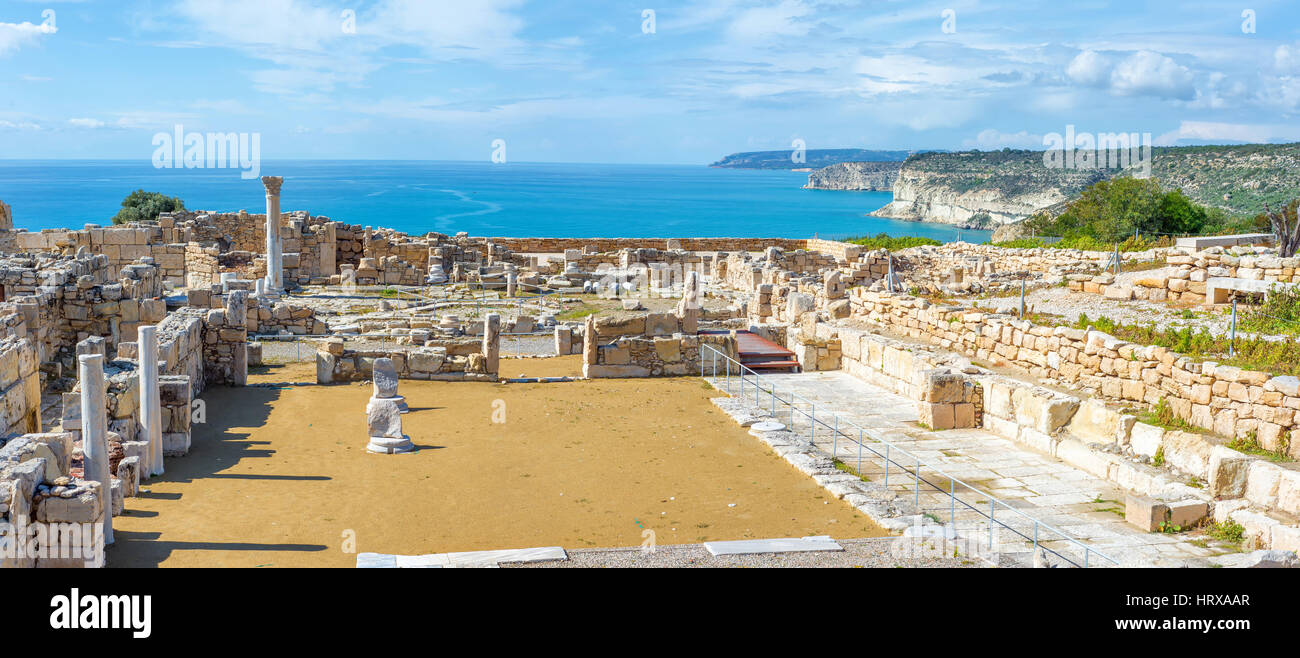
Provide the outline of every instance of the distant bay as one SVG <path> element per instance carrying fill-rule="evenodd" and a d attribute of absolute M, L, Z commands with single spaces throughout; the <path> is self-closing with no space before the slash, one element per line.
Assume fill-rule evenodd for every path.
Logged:
<path fill-rule="evenodd" d="M 286 177 L 281 204 L 287 210 L 304 210 L 350 224 L 389 227 L 415 235 L 431 231 L 505 237 L 742 237 L 829 238 L 886 233 L 896 236 L 923 236 L 945 241 L 985 242 L 990 232 L 959 229 L 948 225 L 897 221 L 865 216 L 892 201 L 891 193 L 803 190 L 807 173 L 724 169 L 701 166 L 403 161 L 270 161 L 262 163 L 260 174 Z M 189 209 L 264 212 L 264 193 L 260 181 L 242 179 L 237 169 L 155 169 L 149 161 L 0 160 L 0 200 L 12 206 L 16 227 L 31 230 L 50 228 L 80 228 L 87 223 L 108 224 L 125 196 L 137 188 L 181 197 Z"/>

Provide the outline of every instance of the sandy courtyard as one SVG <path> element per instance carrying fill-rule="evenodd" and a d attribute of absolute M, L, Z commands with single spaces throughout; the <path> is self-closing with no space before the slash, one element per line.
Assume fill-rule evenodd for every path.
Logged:
<path fill-rule="evenodd" d="M 883 530 L 785 463 L 707 401 L 717 393 L 696 379 L 610 380 L 521 385 L 401 381 L 411 412 L 403 418 L 405 431 L 420 449 L 417 454 L 386 456 L 366 453 L 366 407 L 370 385 L 213 388 L 204 392 L 208 423 L 194 426 L 192 451 L 184 458 L 168 458 L 166 475 L 143 485 L 147 493 L 127 500 L 127 512 L 115 519 L 117 544 L 108 551 L 109 566 L 350 567 L 356 564 L 348 542 L 354 537 L 355 551 L 408 554 L 551 546 L 570 548 L 641 546 L 643 529 L 654 530 L 659 545 L 826 534 L 836 538 L 882 536 Z M 552 376 L 575 373 L 580 356 L 550 359 L 502 360 L 502 375 Z M 313 363 L 260 368 L 250 382 L 314 382 Z M 504 409 L 504 423 L 494 423 L 494 410 Z"/>

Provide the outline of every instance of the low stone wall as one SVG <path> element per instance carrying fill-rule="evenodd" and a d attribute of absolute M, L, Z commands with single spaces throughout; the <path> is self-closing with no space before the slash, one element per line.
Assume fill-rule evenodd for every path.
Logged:
<path fill-rule="evenodd" d="M 819 324 L 816 333 L 834 341 L 842 350 L 840 362 L 844 371 L 858 378 L 886 389 L 916 402 L 920 422 L 935 430 L 980 427 L 984 420 L 984 385 L 964 371 L 966 365 L 954 362 L 952 357 L 918 349 L 913 346 L 877 335 L 860 328 Z"/>
<path fill-rule="evenodd" d="M 396 368 L 399 378 L 438 381 L 496 381 L 499 373 L 500 327 L 498 316 L 488 315 L 486 334 L 480 339 L 429 340 L 419 347 L 387 350 L 347 350 L 343 338 L 330 338 L 321 342 L 316 353 L 317 380 L 320 385 L 372 379 L 374 359 L 391 358 Z"/>
<path fill-rule="evenodd" d="M 562 253 L 571 249 L 582 250 L 590 248 L 596 252 L 615 252 L 625 249 L 640 249 L 647 248 L 667 250 L 671 248 L 702 252 L 723 251 L 748 251 L 759 252 L 771 247 L 791 250 L 807 248 L 807 240 L 772 238 L 518 238 L 494 237 L 489 240 L 495 244 L 503 246 L 515 253 Z"/>
<path fill-rule="evenodd" d="M 583 376 L 589 378 L 626 378 L 672 376 L 698 376 L 701 371 L 701 345 L 710 345 L 734 359 L 737 355 L 735 339 L 728 334 L 680 335 L 652 338 L 622 337 L 605 344 L 588 343 L 593 349 L 584 350 Z"/>

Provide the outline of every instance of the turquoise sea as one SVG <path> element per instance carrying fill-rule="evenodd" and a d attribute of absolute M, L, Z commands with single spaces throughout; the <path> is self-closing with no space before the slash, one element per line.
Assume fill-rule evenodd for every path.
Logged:
<path fill-rule="evenodd" d="M 982 242 L 988 239 L 988 232 L 957 229 L 946 225 L 894 221 L 865 216 L 892 200 L 889 193 L 803 190 L 808 174 L 785 171 L 717 169 L 701 166 L 395 161 L 267 161 L 261 165 L 261 174 L 283 176 L 282 209 L 302 210 L 352 224 L 391 227 L 414 235 L 432 231 L 506 237 L 813 237 L 840 237 L 882 233 Z M 149 161 L 0 160 L 0 199 L 13 207 L 15 226 L 32 230 L 108 223 L 127 194 L 139 188 L 181 197 L 190 209 L 265 212 L 264 191 L 259 181 L 242 179 L 237 169 L 155 169 Z"/>

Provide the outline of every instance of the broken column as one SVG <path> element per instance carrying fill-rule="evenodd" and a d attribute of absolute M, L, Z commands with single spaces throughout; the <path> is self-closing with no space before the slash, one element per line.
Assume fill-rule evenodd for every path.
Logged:
<path fill-rule="evenodd" d="M 226 328 L 219 330 L 219 336 L 222 341 L 230 343 L 231 373 L 229 384 L 233 386 L 245 386 L 247 382 L 247 342 L 248 292 L 243 290 L 235 290 L 226 295 L 225 320 Z"/>
<path fill-rule="evenodd" d="M 266 217 L 266 287 L 269 294 L 276 295 L 283 292 L 283 262 L 280 229 L 280 196 L 283 177 L 263 176 L 261 180 L 265 187 L 267 208 Z"/>
<path fill-rule="evenodd" d="M 369 442 L 367 448 L 368 452 L 383 454 L 398 454 L 414 452 L 415 448 L 409 438 L 403 434 L 401 417 L 405 404 L 403 399 L 396 395 L 396 372 L 391 359 L 381 358 L 374 362 L 374 373 L 375 393 L 367 405 Z"/>
<path fill-rule="evenodd" d="M 107 436 L 106 395 L 106 382 L 103 369 L 104 357 L 99 354 L 85 354 L 78 357 L 81 392 L 81 416 L 83 451 L 83 480 L 100 482 L 100 490 L 104 500 L 103 533 L 105 546 L 113 543 L 111 500 L 111 482 Z"/>
<path fill-rule="evenodd" d="M 398 405 L 401 413 L 408 413 L 409 409 L 403 396 L 398 394 L 398 377 L 394 362 L 391 358 L 379 358 L 374 361 L 372 373 L 373 390 L 371 400 L 394 400 Z"/>
<path fill-rule="evenodd" d="M 691 271 L 686 274 L 683 290 L 683 297 L 676 311 L 681 321 L 682 333 L 690 335 L 698 333 L 698 322 L 700 313 L 699 294 L 700 289 L 699 280 L 699 272 Z"/>
<path fill-rule="evenodd" d="M 500 341 L 500 316 L 496 314 L 488 314 L 484 320 L 483 341 L 483 352 L 485 359 L 485 372 L 490 375 L 496 375 L 499 371 Z"/>
<path fill-rule="evenodd" d="M 161 403 L 159 384 L 158 349 L 156 326 L 143 326 L 138 329 L 140 407 L 141 411 L 141 438 L 148 443 L 147 464 L 142 464 L 141 474 L 149 476 L 162 475 L 164 471 L 162 436 Z"/>
<path fill-rule="evenodd" d="M 514 298 L 517 294 L 517 286 L 518 276 L 516 270 L 513 265 L 506 265 L 506 296 L 509 298 Z"/>

